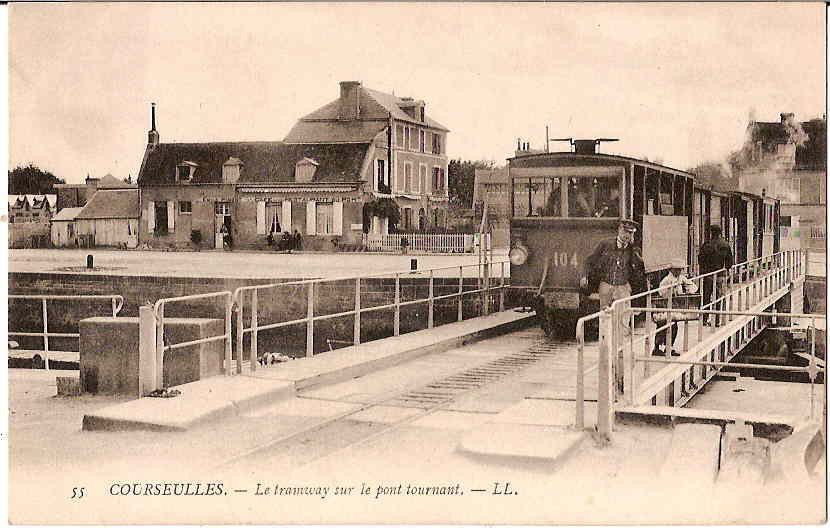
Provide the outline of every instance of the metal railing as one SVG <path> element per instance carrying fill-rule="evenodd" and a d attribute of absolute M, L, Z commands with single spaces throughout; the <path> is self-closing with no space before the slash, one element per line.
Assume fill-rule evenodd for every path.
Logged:
<path fill-rule="evenodd" d="M 23 355 L 33 353 L 44 352 L 44 369 L 49 370 L 50 353 L 55 354 L 75 355 L 79 352 L 54 350 L 49 349 L 49 338 L 80 338 L 80 333 L 48 332 L 48 301 L 63 300 L 74 301 L 85 300 L 110 300 L 112 316 L 116 317 L 122 308 L 124 303 L 123 296 L 119 295 L 9 295 L 8 300 L 41 300 L 42 316 L 42 332 L 8 332 L 8 336 L 40 337 L 43 341 L 43 349 L 16 349 L 13 355 Z"/>
<path fill-rule="evenodd" d="M 411 251 L 438 253 L 463 253 L 472 251 L 477 244 L 481 242 L 478 238 L 480 234 L 447 233 L 443 234 L 409 234 L 405 233 L 393 234 L 377 234 L 369 233 L 363 235 L 364 247 L 369 251 L 394 252 L 400 251 L 404 248 L 403 244 L 405 240 L 406 250 Z"/>
<path fill-rule="evenodd" d="M 673 314 L 685 314 L 685 319 L 692 313 L 697 318 L 705 313 L 716 319 L 711 331 L 719 325 L 718 318 L 733 320 L 736 310 L 748 310 L 770 295 L 779 294 L 795 279 L 804 277 L 806 262 L 801 250 L 792 250 L 758 258 L 732 266 L 729 270 L 724 269 L 693 277 L 699 292 L 703 291 L 704 281 L 712 280 L 712 298 L 702 300 L 700 309 L 680 309 L 672 306 L 674 285 L 659 287 L 615 301 L 607 309 L 578 319 L 576 329 L 578 345 L 576 411 L 575 425 L 579 430 L 584 427 L 584 373 L 585 324 L 596 319 L 600 327 L 599 351 L 600 355 L 598 374 L 600 378 L 599 390 L 603 391 L 605 379 L 615 378 L 609 386 L 619 389 L 598 398 L 598 417 L 597 424 L 601 437 L 610 435 L 610 425 L 613 421 L 613 402 L 619 394 L 633 395 L 636 382 L 634 365 L 638 362 L 664 362 L 673 360 L 665 358 L 651 358 L 651 345 L 657 332 L 666 331 L 667 335 L 666 356 L 671 353 L 674 338 L 671 327 Z M 643 341 L 648 357 L 634 359 L 634 328 L 635 314 L 646 314 L 646 335 L 637 337 Z M 654 308 L 653 297 L 667 291 L 668 308 Z M 654 324 L 651 313 L 666 313 L 666 323 L 662 326 Z M 684 321 L 684 336 L 683 351 L 688 351 L 688 319 Z M 645 299 L 645 307 L 631 307 L 631 301 Z M 703 324 L 698 325 L 699 342 L 702 340 Z M 622 329 L 626 325 L 630 331 L 624 336 Z M 629 346 L 625 346 L 624 337 L 629 339 Z M 744 284 L 740 279 L 751 281 Z M 623 326 L 624 317 L 628 324 Z"/>
<path fill-rule="evenodd" d="M 221 291 L 209 293 L 159 299 L 154 305 L 153 312 L 156 322 L 156 338 L 155 342 L 156 348 L 155 358 L 156 364 L 155 373 L 157 377 L 155 385 L 158 388 L 163 388 L 163 369 L 164 353 L 177 349 L 220 340 L 225 340 L 224 373 L 231 376 L 232 354 L 231 320 L 232 308 L 232 295 L 230 291 Z M 165 308 L 168 304 L 177 303 L 183 303 L 216 298 L 224 299 L 224 330 L 222 334 L 168 345 L 164 332 L 165 326 Z M 238 368 L 241 372 L 241 358 Z"/>
<path fill-rule="evenodd" d="M 361 345 L 361 315 L 371 312 L 393 309 L 393 336 L 401 335 L 400 324 L 401 308 L 423 304 L 428 307 L 426 328 L 434 327 L 435 302 L 457 298 L 457 321 L 463 321 L 463 301 L 465 296 L 480 295 L 482 315 L 491 311 L 490 303 L 498 302 L 496 311 L 503 311 L 505 303 L 506 279 L 505 268 L 508 260 L 480 264 L 439 267 L 416 271 L 396 271 L 335 278 L 313 279 L 260 285 L 244 286 L 236 289 L 233 294 L 233 304 L 237 313 L 236 345 L 238 365 L 237 371 L 241 373 L 241 362 L 244 334 L 250 334 L 250 368 L 255 371 L 258 355 L 258 338 L 260 332 L 296 325 L 306 324 L 305 357 L 314 356 L 314 330 L 316 322 L 350 316 L 354 317 L 352 345 Z M 305 317 L 276 321 L 262 324 L 260 320 L 260 309 L 259 296 L 262 291 L 296 288 L 305 289 L 306 305 Z M 319 315 L 314 295 L 325 283 L 354 281 L 354 309 Z M 370 279 L 379 279 L 385 277 L 394 277 L 394 302 L 364 307 L 361 291 L 361 284 Z M 415 275 L 427 276 L 427 296 L 405 301 L 401 299 L 401 278 L 411 278 Z M 441 295 L 435 295 L 435 281 L 437 272 L 459 271 L 457 276 L 444 279 L 450 281 L 457 279 L 457 291 Z M 468 279 L 478 279 L 474 289 L 464 289 L 465 268 L 477 269 L 476 275 L 468 274 Z M 244 313 L 247 305 L 250 312 L 250 325 L 246 327 Z M 501 269 L 499 276 L 494 278 L 492 271 L 494 267 Z M 497 301 L 492 297 L 498 293 Z"/>

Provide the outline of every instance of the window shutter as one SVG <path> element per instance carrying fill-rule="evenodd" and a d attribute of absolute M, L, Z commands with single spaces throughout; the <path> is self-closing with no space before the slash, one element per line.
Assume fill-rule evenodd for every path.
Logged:
<path fill-rule="evenodd" d="M 266 205 L 264 201 L 256 201 L 256 233 L 259 235 L 266 234 L 265 217 L 265 209 Z"/>
<path fill-rule="evenodd" d="M 167 221 L 168 233 L 173 233 L 175 226 L 175 221 L 176 201 L 167 201 Z"/>
<path fill-rule="evenodd" d="M 308 201 L 306 207 L 306 235 L 316 235 L 316 201 Z"/>
<path fill-rule="evenodd" d="M 379 192 L 380 190 L 378 183 L 379 177 L 378 160 L 374 158 L 373 162 L 372 179 L 374 183 L 373 183 L 372 187 L 374 190 Z"/>
<path fill-rule="evenodd" d="M 151 235 L 155 230 L 155 209 L 154 205 L 155 205 L 153 201 L 149 201 L 148 204 L 147 215 L 147 219 L 148 231 Z"/>
<path fill-rule="evenodd" d="M 335 235 L 342 236 L 343 232 L 342 225 L 343 227 L 343 202 L 334 202 L 333 207 L 333 227 Z"/>
<path fill-rule="evenodd" d="M 281 228 L 285 231 L 292 232 L 292 225 L 291 212 L 292 210 L 290 201 L 284 200 L 282 203 L 282 211 Z"/>

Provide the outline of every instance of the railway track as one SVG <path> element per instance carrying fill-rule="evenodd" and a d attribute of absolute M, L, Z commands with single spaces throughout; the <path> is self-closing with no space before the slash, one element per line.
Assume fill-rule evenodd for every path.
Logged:
<path fill-rule="evenodd" d="M 558 341 L 543 337 L 538 339 L 530 346 L 477 366 L 461 370 L 392 396 L 388 394 L 327 418 L 312 426 L 271 440 L 221 462 L 215 469 L 231 467 L 277 453 L 289 453 L 302 445 L 304 465 L 365 443 L 448 407 L 460 398 L 495 382 L 502 381 L 545 359 L 573 350 L 575 343 L 570 341 Z M 341 428 L 351 417 L 370 409 L 379 407 L 393 407 L 417 410 L 402 419 L 383 423 L 373 422 L 367 427 L 358 427 L 351 433 L 343 434 Z M 323 449 L 320 444 L 337 437 L 336 443 L 342 444 L 330 449 Z M 339 401 L 298 395 L 298 398 L 331 402 Z"/>

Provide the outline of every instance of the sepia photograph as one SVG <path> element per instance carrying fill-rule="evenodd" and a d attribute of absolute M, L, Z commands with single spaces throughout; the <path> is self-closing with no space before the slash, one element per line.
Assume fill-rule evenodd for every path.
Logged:
<path fill-rule="evenodd" d="M 8 525 L 814 525 L 827 523 L 826 259 L 827 199 L 827 8 L 823 2 L 205 2 L 25 2 L 7 4 L 7 207 L 0 228 L 6 239 L 7 419 L 0 437 L 8 458 Z"/>

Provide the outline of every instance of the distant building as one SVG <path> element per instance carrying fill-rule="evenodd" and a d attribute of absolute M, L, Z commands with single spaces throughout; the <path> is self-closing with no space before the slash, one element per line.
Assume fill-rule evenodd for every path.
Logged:
<path fill-rule="evenodd" d="M 99 188 L 85 206 L 76 214 L 74 219 L 76 235 L 84 246 L 94 247 L 136 248 L 138 243 L 139 197 L 139 189 L 115 189 Z"/>
<path fill-rule="evenodd" d="M 120 180 L 109 174 L 101 178 L 96 178 L 87 176 L 84 184 L 58 184 L 54 185 L 57 192 L 57 210 L 59 211 L 65 208 L 73 208 L 84 207 L 98 188 L 137 188 L 135 184 L 130 184 Z"/>
<path fill-rule="evenodd" d="M 80 245 L 77 235 L 76 217 L 82 211 L 83 207 L 68 207 L 63 209 L 52 218 L 51 225 L 51 243 L 53 247 L 77 247 Z"/>
<path fill-rule="evenodd" d="M 782 113 L 779 122 L 750 122 L 747 133 L 748 140 L 739 160 L 737 175 L 740 180 L 741 190 L 758 194 L 766 193 L 781 199 L 782 248 L 798 247 L 824 250 L 825 246 L 826 204 L 826 158 L 827 126 L 825 117 L 798 123 L 793 113 Z"/>
<path fill-rule="evenodd" d="M 283 232 L 300 233 L 304 250 L 331 250 L 341 245 L 359 245 L 364 231 L 387 232 L 389 219 L 364 213 L 364 206 L 384 199 L 394 201 L 401 209 L 401 230 L 446 226 L 447 190 L 446 129 L 426 115 L 423 102 L 366 89 L 356 82 L 341 82 L 339 98 L 300 119 L 283 141 L 255 142 L 161 143 L 155 124 L 154 105 L 146 150 L 137 181 L 140 192 L 139 243 L 152 246 L 183 247 L 192 245 L 194 231 L 200 232 L 201 247 L 221 249 L 226 231 L 235 248 L 265 248 Z M 391 159 L 388 146 L 390 134 L 392 138 Z M 372 207 L 373 212 L 384 208 Z"/>
<path fill-rule="evenodd" d="M 56 210 L 56 195 L 52 194 L 39 195 L 33 194 L 26 194 L 22 195 L 8 195 L 8 200 L 9 220 L 10 224 L 33 223 L 42 223 L 48 225 L 49 221 Z"/>
<path fill-rule="evenodd" d="M 490 169 L 476 169 L 473 193 L 473 204 L 476 218 L 480 222 L 486 208 L 488 220 L 492 235 L 492 242 L 495 247 L 509 247 L 510 203 L 510 184 L 507 169 L 502 167 Z"/>

